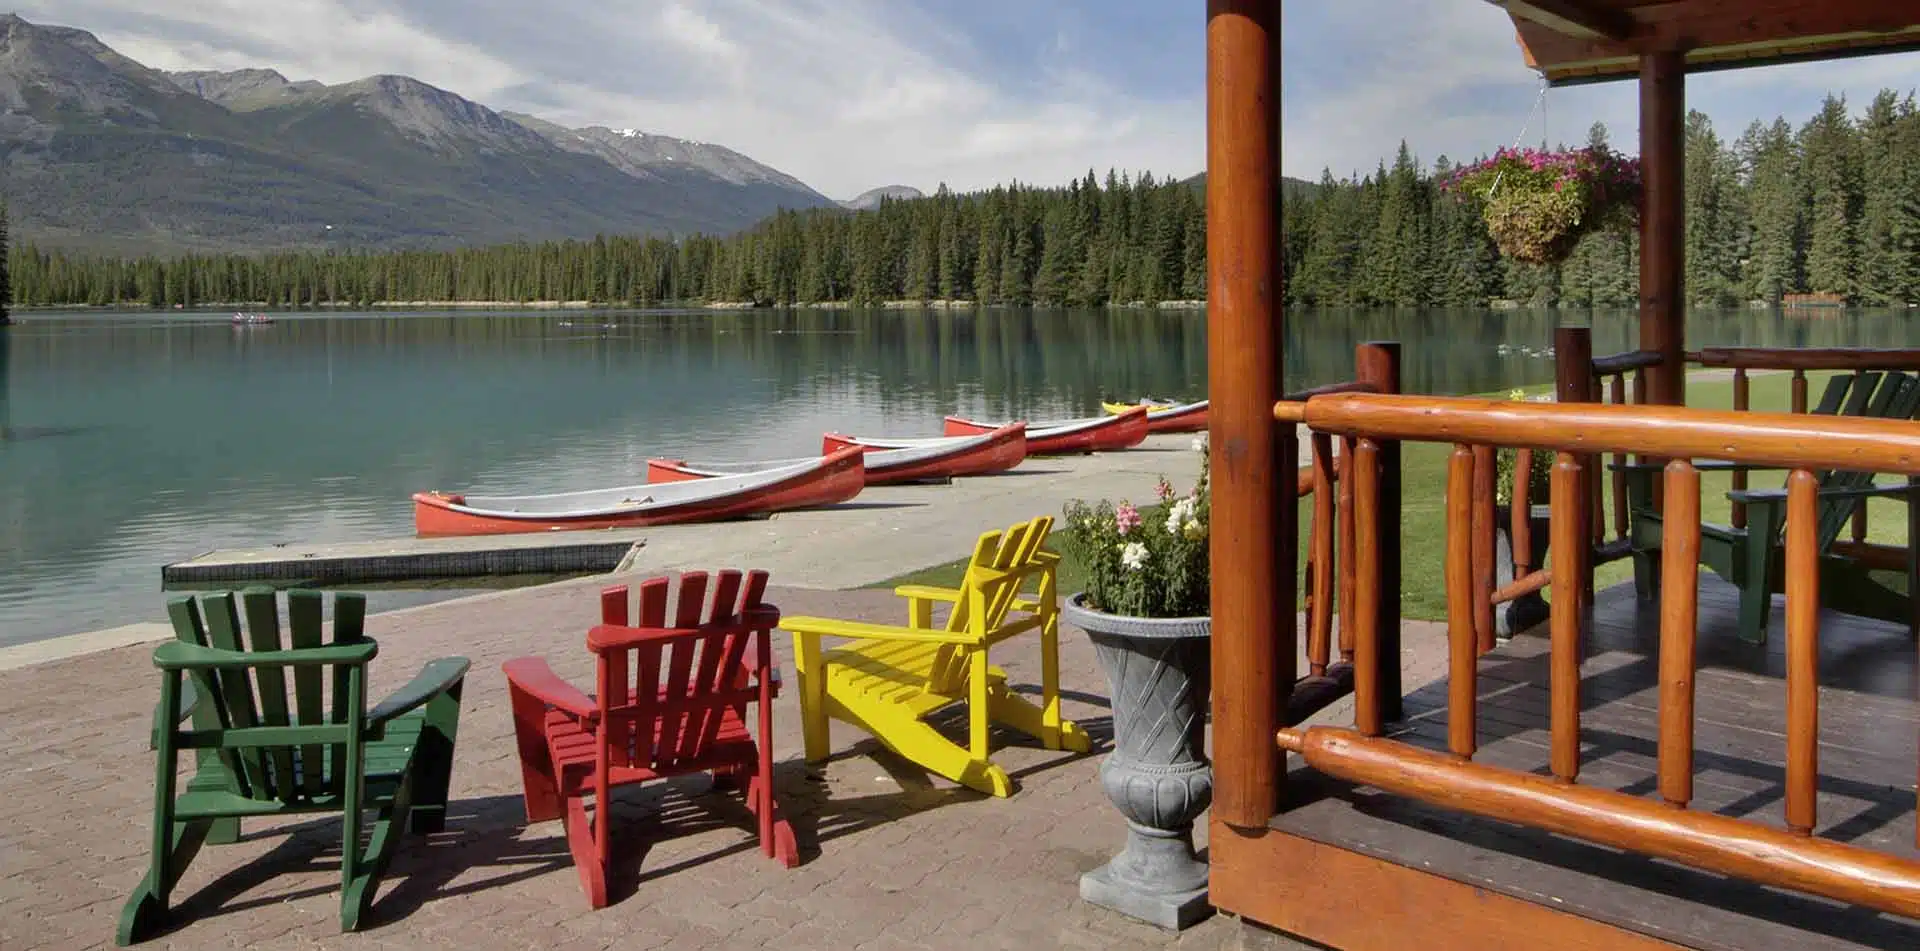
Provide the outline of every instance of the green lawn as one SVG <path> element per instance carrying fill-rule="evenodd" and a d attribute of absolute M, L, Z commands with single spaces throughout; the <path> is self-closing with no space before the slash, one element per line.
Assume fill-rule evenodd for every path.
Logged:
<path fill-rule="evenodd" d="M 1414 619 L 1445 620 L 1446 609 L 1444 590 L 1444 495 L 1446 458 L 1452 447 L 1428 442 L 1403 445 L 1403 537 L 1402 550 L 1403 616 Z M 1895 500 L 1871 500 L 1869 510 L 1870 540 L 1889 544 L 1906 544 L 1905 505 Z M 1762 410 L 1784 410 L 1789 406 L 1790 374 L 1770 374 L 1751 378 L 1750 406 Z M 1723 473 L 1703 474 L 1702 516 L 1704 521 L 1724 523 L 1730 519 L 1730 505 L 1724 494 L 1730 487 L 1730 475 Z M 964 558 L 870 585 L 881 589 L 909 583 L 957 586 L 967 562 Z M 1701 408 L 1731 409 L 1731 381 L 1693 379 L 1688 382 L 1688 404 Z M 1624 559 L 1599 568 L 1595 584 L 1601 588 L 1632 579 L 1631 561 Z M 1082 567 L 1070 559 L 1062 561 L 1059 583 L 1063 594 L 1081 590 L 1085 578 Z M 1750 489 L 1775 488 L 1784 485 L 1785 473 L 1760 472 L 1749 476 Z M 1312 503 L 1310 499 L 1302 501 L 1300 555 L 1304 567 Z M 1829 374 L 1809 374 L 1811 400 L 1817 401 Z M 1611 519 L 1612 492 L 1609 484 L 1605 497 Z"/>

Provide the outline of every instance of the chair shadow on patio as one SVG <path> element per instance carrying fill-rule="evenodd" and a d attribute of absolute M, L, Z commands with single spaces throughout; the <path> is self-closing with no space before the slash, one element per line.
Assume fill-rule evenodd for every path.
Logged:
<path fill-rule="evenodd" d="M 968 787 L 935 778 L 931 772 L 886 748 L 878 739 L 863 735 L 856 743 L 833 752 L 824 764 L 782 763 L 782 794 L 799 838 L 804 861 L 818 855 L 821 843 L 954 803 L 992 800 L 991 796 Z M 994 722 L 988 733 L 994 750 L 1037 756 L 1040 760 L 1007 771 L 1016 783 L 1105 754 L 1113 736 L 1111 715 L 1072 718 L 1087 732 L 1093 745 L 1089 753 L 1045 749 L 1039 741 L 1015 729 Z M 827 792 L 824 766 L 867 757 L 900 788 L 900 792 L 840 799 Z M 964 738 L 968 727 L 966 706 L 956 705 L 929 718 L 928 723 L 949 737 Z M 1061 699 L 1105 710 L 1109 705 L 1106 697 L 1062 688 Z M 802 771 L 806 779 L 803 789 L 784 784 L 786 766 Z M 1038 684 L 1009 684 L 1014 693 L 1037 696 L 1042 691 Z M 1017 808 L 1018 788 L 1008 805 Z"/>

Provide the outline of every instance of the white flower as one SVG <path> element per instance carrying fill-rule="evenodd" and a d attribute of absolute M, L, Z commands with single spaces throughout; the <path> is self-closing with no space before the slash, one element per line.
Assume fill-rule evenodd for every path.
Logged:
<path fill-rule="evenodd" d="M 1123 567 L 1130 571 L 1137 571 L 1143 568 L 1148 555 L 1148 550 L 1144 544 L 1137 542 L 1124 544 L 1121 549 L 1121 559 Z"/>
<path fill-rule="evenodd" d="M 1205 454 L 1208 450 L 1208 438 L 1207 434 L 1203 433 L 1195 436 L 1191 444 L 1192 450 L 1198 453 Z"/>
<path fill-rule="evenodd" d="M 1193 520 L 1197 504 L 1196 498 L 1189 497 L 1173 503 L 1170 507 L 1166 525 L 1168 532 L 1177 534 L 1181 531 L 1184 524 Z"/>

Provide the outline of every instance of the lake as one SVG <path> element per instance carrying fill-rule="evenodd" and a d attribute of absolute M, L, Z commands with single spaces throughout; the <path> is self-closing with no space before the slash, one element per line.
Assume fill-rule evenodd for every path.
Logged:
<path fill-rule="evenodd" d="M 337 542 L 411 535 L 411 492 L 431 488 L 492 493 L 554 492 L 639 482 L 648 456 L 743 460 L 817 453 L 823 431 L 895 436 L 937 435 L 945 413 L 1000 419 L 1097 415 L 1101 398 L 1202 397 L 1206 371 L 1204 315 L 1198 311 L 798 311 L 587 311 L 280 314 L 272 326 L 232 327 L 223 314 L 25 313 L 0 338 L 0 645 L 164 617 L 159 566 L 209 550 L 288 542 Z M 1295 311 L 1288 314 L 1286 383 L 1292 389 L 1351 377 L 1354 344 L 1371 339 L 1402 340 L 1406 389 L 1429 393 L 1482 392 L 1551 381 L 1553 362 L 1544 352 L 1556 319 L 1593 323 L 1598 353 L 1628 350 L 1636 340 L 1633 315 L 1510 311 Z M 1913 346 L 1910 312 L 1732 312 L 1694 315 L 1689 345 Z M 373 591 L 374 610 L 450 596 L 448 591 Z"/>

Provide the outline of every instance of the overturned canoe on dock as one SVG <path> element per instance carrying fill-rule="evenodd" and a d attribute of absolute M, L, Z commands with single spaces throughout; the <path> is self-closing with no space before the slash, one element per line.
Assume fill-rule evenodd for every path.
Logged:
<path fill-rule="evenodd" d="M 1028 455 L 1040 455 L 1122 450 L 1137 445 L 1148 435 L 1147 408 L 1139 405 L 1118 414 L 1067 420 L 1027 423 L 1026 450 Z M 944 421 L 944 431 L 949 436 L 973 435 L 990 432 L 1008 424 L 1002 423 L 985 423 L 949 415 Z"/>
<path fill-rule="evenodd" d="M 1025 425 L 1017 422 L 989 433 L 976 436 L 905 439 L 867 438 L 831 433 L 823 438 L 823 455 L 853 449 L 864 453 L 866 485 L 932 481 L 1004 471 L 1018 465 L 1026 456 Z M 646 467 L 649 483 L 665 483 L 728 476 L 759 468 L 792 464 L 803 460 L 787 460 L 767 462 L 693 462 L 676 459 L 649 459 Z"/>
<path fill-rule="evenodd" d="M 851 449 L 774 468 L 674 484 L 650 484 L 577 492 L 522 496 L 474 496 L 426 491 L 414 494 L 416 533 L 422 536 L 471 535 L 647 526 L 721 520 L 834 504 L 855 497 L 865 485 L 864 451 Z"/>
<path fill-rule="evenodd" d="M 1207 429 L 1209 400 L 1186 403 L 1180 403 L 1152 398 L 1145 398 L 1134 404 L 1120 404 L 1103 401 L 1103 408 L 1108 414 L 1117 415 L 1142 406 L 1147 407 L 1148 431 L 1154 433 L 1198 432 Z"/>

